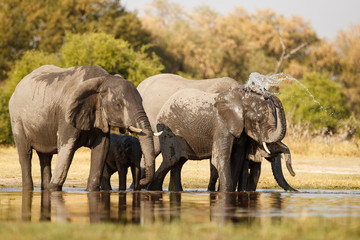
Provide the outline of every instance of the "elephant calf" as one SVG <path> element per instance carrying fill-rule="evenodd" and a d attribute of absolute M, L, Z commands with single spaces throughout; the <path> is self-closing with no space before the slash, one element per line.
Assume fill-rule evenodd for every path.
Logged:
<path fill-rule="evenodd" d="M 126 190 L 126 179 L 128 167 L 132 168 L 131 169 L 134 186 L 134 190 L 139 190 L 140 188 L 139 182 L 140 178 L 140 163 L 142 155 L 140 144 L 138 139 L 134 137 L 128 135 L 124 135 L 110 134 L 110 146 L 108 154 L 106 160 L 102 178 L 101 183 L 101 190 L 111 190 L 110 177 L 117 171 L 119 175 L 119 190 Z"/>

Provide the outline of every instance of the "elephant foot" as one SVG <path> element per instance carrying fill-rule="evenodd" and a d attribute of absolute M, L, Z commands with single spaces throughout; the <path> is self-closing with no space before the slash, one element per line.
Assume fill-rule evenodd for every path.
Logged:
<path fill-rule="evenodd" d="M 86 191 L 90 192 L 95 191 L 100 191 L 100 187 L 98 186 L 87 186 Z"/>
<path fill-rule="evenodd" d="M 33 191 L 34 189 L 33 185 L 29 186 L 23 186 L 22 190 L 25 191 Z"/>
<path fill-rule="evenodd" d="M 152 191 L 162 191 L 162 185 L 151 183 L 150 183 L 147 188 L 147 190 Z"/>
<path fill-rule="evenodd" d="M 49 183 L 47 189 L 47 190 L 52 191 L 62 191 L 62 185 L 55 184 L 53 183 Z"/>

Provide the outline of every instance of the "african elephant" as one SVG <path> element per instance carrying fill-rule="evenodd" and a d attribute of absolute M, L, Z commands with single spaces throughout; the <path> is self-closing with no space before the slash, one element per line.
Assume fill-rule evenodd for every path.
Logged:
<path fill-rule="evenodd" d="M 142 155 L 140 144 L 137 138 L 129 135 L 120 135 L 112 133 L 110 136 L 110 146 L 108 154 L 105 162 L 105 166 L 102 177 L 101 184 L 101 190 L 111 190 L 110 177 L 116 172 L 118 172 L 119 178 L 119 190 L 126 190 L 126 177 L 129 166 L 131 169 L 134 186 L 134 190 L 139 190 L 140 170 L 140 163 Z"/>
<path fill-rule="evenodd" d="M 266 148 L 266 144 L 278 142 L 284 138 L 286 131 L 286 125 L 285 114 L 280 101 L 277 97 L 269 93 L 243 87 L 237 87 L 217 94 L 204 92 L 196 89 L 181 89 L 171 96 L 161 109 L 157 117 L 157 130 L 164 133 L 159 137 L 161 150 L 163 157 L 163 162 L 157 170 L 153 179 L 148 188 L 156 190 L 162 189 L 163 180 L 167 173 L 172 167 L 189 159 L 198 160 L 210 158 L 219 173 L 221 191 L 234 191 L 236 179 L 240 176 L 238 171 L 230 171 L 232 148 L 235 139 L 242 139 L 250 137 Z M 242 146 L 247 142 L 242 140 Z M 241 159 L 235 163 L 241 164 Z M 242 147 L 238 149 L 246 149 Z"/>
<path fill-rule="evenodd" d="M 239 87 L 240 84 L 235 80 L 231 78 L 227 77 L 210 79 L 198 80 L 191 80 L 187 79 L 175 74 L 159 74 L 148 78 L 143 81 L 139 84 L 137 88 L 143 100 L 143 105 L 149 119 L 152 128 L 156 133 L 156 119 L 162 107 L 165 103 L 173 94 L 182 89 L 187 88 L 192 88 L 211 93 L 219 93 L 227 90 L 231 88 Z M 160 147 L 159 142 L 157 137 L 154 137 L 155 154 L 158 155 L 160 151 Z"/>
<path fill-rule="evenodd" d="M 19 157 L 22 173 L 22 181 L 23 189 L 33 190 L 33 182 L 31 174 L 31 167 L 32 149 L 36 150 L 40 160 L 41 170 L 41 189 L 61 190 L 66 178 L 74 153 L 81 145 L 91 148 L 91 164 L 87 187 L 88 191 L 99 190 L 102 172 L 109 147 L 110 126 L 118 127 L 122 133 L 127 129 L 131 132 L 137 133 L 145 159 L 146 173 L 146 179 L 141 179 L 140 184 L 145 185 L 151 181 L 155 171 L 153 135 L 149 121 L 142 105 L 142 99 L 134 85 L 130 82 L 118 76 L 111 75 L 99 66 L 83 66 L 67 68 L 61 68 L 51 65 L 46 65 L 35 70 L 21 80 L 17 86 L 9 102 L 9 109 L 13 134 Z M 58 153 L 56 165 L 52 176 L 51 169 L 51 163 L 52 155 Z"/>
<path fill-rule="evenodd" d="M 289 148 L 283 143 L 279 142 L 267 144 L 267 149 L 265 150 L 263 146 L 260 145 L 255 141 L 248 137 L 245 147 L 246 149 L 246 153 L 242 169 L 239 169 L 240 173 L 237 186 L 239 191 L 255 191 L 258 183 L 261 171 L 261 164 L 263 158 L 267 159 L 271 164 L 274 177 L 277 182 L 284 190 L 291 191 L 297 191 L 289 185 L 285 179 L 282 172 L 281 163 L 281 154 L 283 154 L 285 158 L 287 168 L 292 176 L 295 176 L 295 173 L 292 168 L 291 160 L 291 156 Z M 208 191 L 214 191 L 216 183 L 218 178 L 218 174 L 216 169 L 211 163 L 210 170 L 211 175 L 208 187 Z M 240 156 L 233 156 L 235 154 L 240 154 L 233 150 L 232 156 L 232 161 L 237 160 Z M 236 142 L 233 147 L 233 148 L 237 149 Z"/>

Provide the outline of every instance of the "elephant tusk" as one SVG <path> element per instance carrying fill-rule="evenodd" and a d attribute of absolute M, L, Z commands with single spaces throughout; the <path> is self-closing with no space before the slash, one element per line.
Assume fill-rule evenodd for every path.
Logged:
<path fill-rule="evenodd" d="M 164 132 L 162 131 L 160 132 L 154 132 L 153 134 L 154 136 L 158 137 Z"/>
<path fill-rule="evenodd" d="M 281 142 L 276 142 L 280 147 L 286 150 L 289 148 L 284 144 Z"/>
<path fill-rule="evenodd" d="M 136 133 L 141 133 L 143 130 L 142 129 L 131 126 L 128 128 L 131 132 Z"/>
<path fill-rule="evenodd" d="M 272 154 L 271 153 L 268 148 L 265 141 L 264 143 L 263 141 L 263 146 L 265 150 L 268 154 Z"/>

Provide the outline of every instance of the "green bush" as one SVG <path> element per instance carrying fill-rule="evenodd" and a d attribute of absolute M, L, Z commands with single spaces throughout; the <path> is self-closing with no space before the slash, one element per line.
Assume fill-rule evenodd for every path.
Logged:
<path fill-rule="evenodd" d="M 89 34 L 75 34 L 67 35 L 64 43 L 60 51 L 61 56 L 64 62 L 64 67 L 67 67 L 83 65 L 99 65 L 112 74 L 120 74 L 126 79 L 132 81 L 137 86 L 141 81 L 150 76 L 158 74 L 164 68 L 157 56 L 154 53 L 150 58 L 146 52 L 148 46 L 144 45 L 139 51 L 134 51 L 129 43 L 121 39 L 116 39 L 110 35 L 103 33 L 91 33 Z"/>
<path fill-rule="evenodd" d="M 310 124 L 310 130 L 318 130 L 327 129 L 328 131 L 335 132 L 342 127 L 341 122 L 349 118 L 350 114 L 349 108 L 346 105 L 346 97 L 344 92 L 339 84 L 333 80 L 327 75 L 314 72 L 306 74 L 301 82 L 306 88 L 297 82 L 290 82 L 292 83 L 282 85 L 279 90 L 280 94 L 279 98 L 280 98 L 283 104 L 287 117 L 290 117 L 292 122 L 297 123 L 303 123 Z"/>
<path fill-rule="evenodd" d="M 4 86 L 0 90 L 0 144 L 12 144 L 13 142 L 11 131 L 10 119 L 8 109 L 8 104 L 10 97 L 19 81 L 32 71 L 40 66 L 52 64 L 62 67 L 67 67 L 83 65 L 99 65 L 112 74 L 119 74 L 131 81 L 137 86 L 141 81 L 150 76 L 160 73 L 163 68 L 157 56 L 153 54 L 150 58 L 146 52 L 148 46 L 143 46 L 139 51 L 135 51 L 126 41 L 120 39 L 116 39 L 110 35 L 102 33 L 94 33 L 90 34 L 71 34 L 66 36 L 66 41 L 57 54 L 48 54 L 44 52 L 36 50 L 31 50 L 24 53 L 21 59 L 17 60 L 14 65 Z"/>

